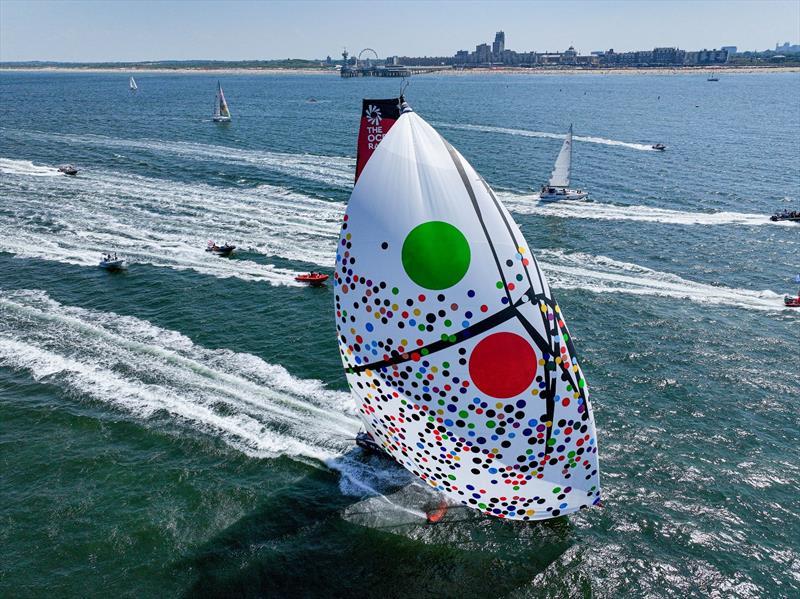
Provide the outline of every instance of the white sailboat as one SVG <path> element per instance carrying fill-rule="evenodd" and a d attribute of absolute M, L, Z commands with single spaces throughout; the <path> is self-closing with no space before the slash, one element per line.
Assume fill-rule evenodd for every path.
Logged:
<path fill-rule="evenodd" d="M 573 128 L 571 124 L 569 130 L 557 158 L 548 184 L 542 187 L 540 194 L 540 199 L 546 201 L 550 201 L 567 199 L 572 200 L 579 200 L 588 197 L 588 193 L 579 190 L 569 189 L 569 182 L 571 169 Z"/>
<path fill-rule="evenodd" d="M 218 81 L 214 107 L 214 113 L 212 118 L 214 122 L 231 122 L 231 116 L 221 85 Z"/>
<path fill-rule="evenodd" d="M 135 92 L 138 90 L 138 86 L 133 76 L 132 75 L 129 79 L 129 87 L 131 92 Z"/>

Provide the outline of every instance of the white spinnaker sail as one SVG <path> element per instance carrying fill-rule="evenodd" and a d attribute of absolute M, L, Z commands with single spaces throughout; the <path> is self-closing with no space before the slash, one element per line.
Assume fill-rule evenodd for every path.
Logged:
<path fill-rule="evenodd" d="M 437 490 L 466 505 L 501 518 L 531 520 L 551 518 L 591 506 L 601 500 L 595 429 L 585 384 L 563 316 L 517 225 L 486 183 L 456 150 L 419 116 L 405 111 L 385 136 L 365 166 L 351 196 L 342 227 L 334 277 L 337 331 L 343 364 L 366 430 L 402 465 Z"/>
<path fill-rule="evenodd" d="M 131 76 L 129 80 L 129 86 L 131 91 L 135 91 L 139 89 L 136 82 L 133 76 Z"/>
<path fill-rule="evenodd" d="M 569 187 L 572 153 L 572 143 L 573 129 L 571 124 L 570 127 L 560 151 L 550 178 L 549 185 L 553 187 Z"/>

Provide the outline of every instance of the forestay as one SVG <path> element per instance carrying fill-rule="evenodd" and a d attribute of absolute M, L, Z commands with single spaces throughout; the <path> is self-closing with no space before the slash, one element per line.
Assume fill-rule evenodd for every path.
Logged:
<path fill-rule="evenodd" d="M 402 114 L 375 150 L 353 190 L 343 222 L 334 277 L 337 330 L 343 363 L 366 430 L 402 465 L 439 491 L 462 503 L 503 519 L 539 520 L 571 513 L 600 502 L 597 444 L 586 384 L 564 318 L 520 231 L 488 185 L 453 147 L 420 117 L 405 107 Z"/>

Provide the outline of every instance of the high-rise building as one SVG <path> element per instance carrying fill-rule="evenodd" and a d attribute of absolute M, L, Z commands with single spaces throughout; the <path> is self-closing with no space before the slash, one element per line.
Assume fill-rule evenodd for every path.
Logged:
<path fill-rule="evenodd" d="M 476 46 L 475 54 L 476 56 L 476 63 L 481 64 L 490 63 L 492 59 L 491 49 L 488 44 L 481 44 Z"/>
<path fill-rule="evenodd" d="M 498 31 L 500 32 L 496 32 L 495 39 L 492 46 L 492 53 L 497 60 L 502 54 L 505 48 L 505 35 L 503 31 Z"/>

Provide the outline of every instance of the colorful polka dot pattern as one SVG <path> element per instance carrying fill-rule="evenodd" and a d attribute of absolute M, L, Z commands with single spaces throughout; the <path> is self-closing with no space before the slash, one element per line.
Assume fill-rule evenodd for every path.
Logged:
<path fill-rule="evenodd" d="M 342 359 L 365 426 L 386 451 L 419 478 L 463 504 L 500 518 L 531 520 L 551 518 L 591 506 L 600 500 L 596 439 L 586 386 L 565 322 L 514 222 L 498 207 L 517 243 L 495 243 L 504 252 L 493 257 L 475 250 L 484 242 L 461 220 L 423 219 L 399 231 L 387 231 L 384 238 L 351 201 L 342 226 L 334 279 L 337 331 Z M 496 278 L 475 277 L 473 270 L 490 264 Z"/>

